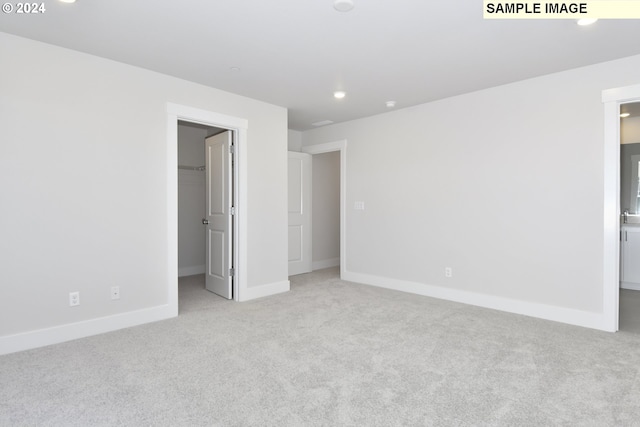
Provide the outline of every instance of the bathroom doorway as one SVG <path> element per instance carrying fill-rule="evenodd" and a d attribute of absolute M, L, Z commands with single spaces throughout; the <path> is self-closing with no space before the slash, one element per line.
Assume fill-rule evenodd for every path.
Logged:
<path fill-rule="evenodd" d="M 619 330 L 627 332 L 640 333 L 640 211 L 639 207 L 640 159 L 640 102 L 633 102 L 620 105 L 620 111 L 619 135 L 620 141 L 620 210 L 622 214 L 620 241 L 620 268 L 619 321 Z"/>

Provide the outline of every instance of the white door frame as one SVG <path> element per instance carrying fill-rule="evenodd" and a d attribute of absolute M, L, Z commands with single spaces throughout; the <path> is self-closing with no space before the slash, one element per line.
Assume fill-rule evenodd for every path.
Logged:
<path fill-rule="evenodd" d="M 167 224 L 168 246 L 167 250 L 168 304 L 174 316 L 178 316 L 178 174 L 177 170 L 178 128 L 178 120 L 231 130 L 235 135 L 235 142 L 236 146 L 234 176 L 235 181 L 233 198 L 236 210 L 233 228 L 233 263 L 235 270 L 235 276 L 233 282 L 234 301 L 241 301 L 247 289 L 247 268 L 246 264 L 247 254 L 247 216 L 244 211 L 247 204 L 247 172 L 244 166 L 246 157 L 248 120 L 218 113 L 172 103 L 167 103 L 167 206 Z"/>
<path fill-rule="evenodd" d="M 347 251 L 346 238 L 346 184 L 347 178 L 346 174 L 347 156 L 347 139 L 332 142 L 313 145 L 302 147 L 301 152 L 311 154 L 319 154 L 338 151 L 340 154 L 340 275 L 342 279 L 346 272 L 346 255 Z"/>
<path fill-rule="evenodd" d="M 602 91 L 602 101 L 604 105 L 604 197 L 603 206 L 604 210 L 603 285 L 603 329 L 614 333 L 619 327 L 619 264 L 620 200 L 620 152 L 619 105 L 640 100 L 640 84 Z"/>

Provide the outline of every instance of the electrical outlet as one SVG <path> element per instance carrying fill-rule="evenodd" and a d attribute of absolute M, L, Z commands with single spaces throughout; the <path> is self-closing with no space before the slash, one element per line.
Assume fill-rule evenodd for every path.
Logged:
<path fill-rule="evenodd" d="M 450 278 L 452 277 L 452 268 L 450 267 L 446 267 L 445 270 L 445 277 Z"/>
<path fill-rule="evenodd" d="M 80 303 L 80 299 L 79 292 L 75 291 L 77 292 L 70 292 L 69 295 L 69 306 L 78 306 Z"/>
<path fill-rule="evenodd" d="M 120 291 L 119 286 L 115 286 L 111 287 L 111 298 L 112 300 L 116 300 L 120 299 Z"/>
<path fill-rule="evenodd" d="M 364 210 L 365 208 L 364 201 L 355 201 L 354 204 L 354 209 L 357 210 Z"/>

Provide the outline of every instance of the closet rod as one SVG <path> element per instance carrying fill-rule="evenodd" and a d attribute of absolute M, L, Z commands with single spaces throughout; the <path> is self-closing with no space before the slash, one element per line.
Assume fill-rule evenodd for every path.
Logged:
<path fill-rule="evenodd" d="M 205 166 L 200 166 L 198 167 L 194 166 L 178 165 L 178 169 L 186 170 L 199 171 L 203 171 L 205 170 Z"/>

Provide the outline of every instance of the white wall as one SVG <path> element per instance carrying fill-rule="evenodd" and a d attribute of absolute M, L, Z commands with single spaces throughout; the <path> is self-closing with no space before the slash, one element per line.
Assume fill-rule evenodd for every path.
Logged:
<path fill-rule="evenodd" d="M 328 153 L 316 154 L 312 155 L 312 181 L 313 185 L 312 206 L 312 216 L 313 220 L 312 229 L 312 248 L 313 270 L 339 265 L 340 251 L 340 152 L 330 152 Z"/>
<path fill-rule="evenodd" d="M 7 350 L 8 336 L 125 313 L 167 304 L 168 233 L 167 228 L 167 102 L 246 119 L 249 125 L 245 164 L 247 179 L 247 257 L 247 289 L 287 284 L 287 112 L 284 108 L 108 60 L 0 33 L 0 57 L 12 59 L 3 62 L 0 72 L 0 197 L 3 207 L 0 211 L 0 353 Z M 68 307 L 68 292 L 80 291 L 81 306 Z M 108 296 L 112 285 L 121 287 L 121 299 L 115 303 Z"/>
<path fill-rule="evenodd" d="M 201 222 L 205 212 L 205 172 L 179 169 L 178 174 L 178 268 L 179 276 L 184 276 L 205 273 L 205 229 Z M 178 165 L 198 167 L 205 165 L 204 142 L 207 135 L 207 130 L 186 125 L 178 125 Z"/>
<path fill-rule="evenodd" d="M 620 124 L 620 129 L 621 143 L 623 144 L 640 143 L 640 117 L 629 117 L 621 119 Z"/>
<path fill-rule="evenodd" d="M 639 83 L 640 56 L 633 57 L 545 76 L 341 124 L 324 127 L 303 133 L 303 146 L 344 139 L 348 140 L 347 169 L 346 268 L 349 279 L 599 328 L 603 306 L 603 124 L 602 90 Z M 353 201 L 365 201 L 366 211 L 353 211 Z M 444 267 L 453 267 L 453 278 L 445 278 Z"/>

